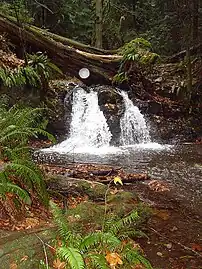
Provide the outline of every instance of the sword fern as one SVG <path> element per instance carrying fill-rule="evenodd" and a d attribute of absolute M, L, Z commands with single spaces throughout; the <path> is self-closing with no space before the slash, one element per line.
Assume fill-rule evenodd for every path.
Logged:
<path fill-rule="evenodd" d="M 1 187 L 0 195 L 3 196 L 8 192 L 12 192 L 25 202 L 30 201 L 29 193 L 34 191 L 45 204 L 48 204 L 48 197 L 42 173 L 41 172 L 31 159 L 30 151 L 28 146 L 29 138 L 41 135 L 45 136 L 54 141 L 54 137 L 44 130 L 48 121 L 43 120 L 42 114 L 44 110 L 42 108 L 20 107 L 16 105 L 7 110 L 3 105 L 0 109 L 0 158 L 7 158 L 7 162 L 3 166 L 0 177 L 0 189 Z"/>
<path fill-rule="evenodd" d="M 137 264 L 142 264 L 148 269 L 152 269 L 152 266 L 146 258 L 140 254 L 139 250 L 133 247 L 132 243 L 123 244 L 117 233 L 120 229 L 125 230 L 127 235 L 127 225 L 129 225 L 137 219 L 138 215 L 135 211 L 130 214 L 126 217 L 113 224 L 113 219 L 111 229 L 108 225 L 108 228 L 103 231 L 99 231 L 92 233 L 90 233 L 85 236 L 79 235 L 70 229 L 67 220 L 65 216 L 59 208 L 52 202 L 50 202 L 50 205 L 54 220 L 56 224 L 58 229 L 59 239 L 61 243 L 61 246 L 57 248 L 57 255 L 61 260 L 66 262 L 66 268 L 77 269 L 99 269 L 106 269 L 115 268 L 110 264 L 106 254 L 119 257 L 119 261 L 120 268 L 133 268 Z M 132 241 L 130 239 L 128 242 Z M 129 239 L 129 236 L 126 238 Z"/>

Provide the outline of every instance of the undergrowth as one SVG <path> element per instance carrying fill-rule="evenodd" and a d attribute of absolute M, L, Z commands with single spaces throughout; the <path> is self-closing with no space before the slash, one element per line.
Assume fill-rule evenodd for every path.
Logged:
<path fill-rule="evenodd" d="M 143 68 L 145 69 L 149 68 L 158 61 L 160 60 L 160 56 L 152 51 L 152 47 L 150 43 L 146 40 L 142 38 L 137 38 L 133 40 L 132 40 L 119 49 L 119 54 L 123 56 L 123 58 L 120 65 L 118 73 L 114 76 L 113 81 L 122 84 L 120 83 L 127 82 L 129 79 L 128 74 L 129 72 L 135 64 L 139 66 L 139 69 Z"/>
<path fill-rule="evenodd" d="M 122 268 L 129 269 L 135 268 L 136 265 L 141 265 L 145 268 L 152 269 L 151 265 L 144 255 L 138 244 L 135 243 L 134 239 L 138 237 L 143 237 L 147 235 L 139 229 L 141 221 L 141 217 L 137 208 L 133 210 L 125 216 L 121 217 L 115 214 L 110 209 L 109 211 L 105 210 L 108 206 L 107 201 L 105 204 L 105 209 L 100 211 L 100 226 L 95 224 L 97 220 L 89 219 L 91 231 L 87 230 L 78 229 L 79 227 L 74 223 L 78 221 L 82 225 L 82 221 L 79 215 L 74 215 L 75 219 L 73 220 L 74 224 L 72 226 L 72 219 L 65 214 L 62 211 L 55 203 L 50 202 L 50 205 L 54 220 L 57 227 L 57 239 L 55 242 L 55 251 L 57 264 L 60 264 L 63 268 L 80 269 L 92 269 L 99 268 L 110 269 Z M 91 206 L 89 209 L 87 202 L 86 206 L 91 212 Z"/>
<path fill-rule="evenodd" d="M 9 109 L 5 106 L 2 105 L 0 109 L 0 158 L 3 162 L 0 172 L 0 196 L 4 199 L 6 198 L 8 193 L 12 193 L 15 199 L 17 198 L 26 203 L 31 203 L 31 196 L 35 196 L 36 193 L 41 201 L 48 205 L 48 197 L 42 173 L 40 170 L 32 160 L 30 150 L 28 146 L 29 139 L 33 137 L 37 138 L 41 134 L 54 142 L 54 137 L 45 130 L 47 123 L 47 121 L 43 119 L 43 113 L 44 109 L 42 108 L 21 107 L 17 105 L 14 106 Z"/>

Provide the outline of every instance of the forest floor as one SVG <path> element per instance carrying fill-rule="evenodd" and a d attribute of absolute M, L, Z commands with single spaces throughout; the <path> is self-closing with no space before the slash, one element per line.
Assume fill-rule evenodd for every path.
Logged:
<path fill-rule="evenodd" d="M 144 182 L 138 181 L 131 183 L 127 183 L 120 187 L 116 186 L 110 188 L 110 195 L 115 196 L 108 205 L 121 212 L 127 213 L 135 207 L 144 204 L 145 208 L 150 207 L 151 211 L 148 221 L 143 225 L 142 230 L 147 234 L 148 238 L 140 238 L 135 240 L 154 267 L 156 269 L 201 269 L 202 247 L 201 237 L 202 233 L 202 227 L 200 217 L 178 203 L 165 185 L 152 179 L 148 179 Z M 44 260 L 44 242 L 51 244 L 54 237 L 54 232 L 55 228 L 50 216 L 49 212 L 42 207 L 37 209 L 37 206 L 27 210 L 27 216 L 23 221 L 19 220 L 10 226 L 9 222 L 1 222 L 0 241 L 0 268 L 5 269 L 10 269 L 25 268 L 30 269 L 38 268 L 37 265 L 40 259 Z M 101 213 L 104 206 L 104 198 L 91 201 L 87 194 L 79 195 L 66 194 L 68 207 L 70 214 L 68 218 L 77 228 L 82 227 L 90 231 L 95 227 L 99 227 L 103 217 Z M 89 176 L 88 171 L 104 171 L 105 174 L 111 167 L 96 165 L 80 165 L 80 170 L 83 170 L 83 176 L 85 179 L 85 172 Z M 51 166 L 45 165 L 44 169 L 49 173 L 64 175 L 66 168 L 59 166 Z M 53 262 L 53 256 L 50 251 L 48 255 L 50 264 Z M 63 200 L 52 198 L 61 206 L 63 206 Z M 102 176 L 94 176 L 93 180 L 105 177 L 101 172 Z M 68 169 L 74 170 L 76 165 L 72 163 L 72 167 L 68 166 Z M 126 174 L 122 171 L 122 177 L 125 178 Z M 73 217 L 78 215 L 82 217 L 77 219 Z"/>

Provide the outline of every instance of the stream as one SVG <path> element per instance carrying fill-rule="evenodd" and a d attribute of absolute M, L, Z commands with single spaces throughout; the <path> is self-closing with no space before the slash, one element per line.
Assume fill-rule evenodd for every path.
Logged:
<path fill-rule="evenodd" d="M 145 117 L 129 98 L 127 93 L 115 88 L 116 93 L 122 98 L 124 110 L 121 115 L 119 121 L 120 127 L 119 142 L 118 146 L 113 146 L 113 131 L 99 104 L 99 88 L 89 88 L 87 91 L 77 85 L 73 90 L 70 128 L 66 139 L 60 143 L 48 148 L 43 149 L 35 153 L 36 158 L 40 162 L 59 164 L 64 164 L 68 162 L 97 163 L 121 166 L 127 171 L 135 173 L 149 173 L 152 179 L 162 180 L 167 182 L 177 201 L 186 205 L 192 210 L 200 213 L 202 206 L 201 202 L 202 180 L 202 145 L 189 144 L 169 145 L 164 145 L 156 143 L 152 139 L 148 125 Z"/>
<path fill-rule="evenodd" d="M 48 163 L 52 163 L 63 164 L 71 162 L 92 163 L 96 163 L 114 165 L 123 167 L 127 171 L 136 173 L 149 173 L 153 179 L 165 180 L 171 187 L 171 191 L 175 192 L 176 199 L 194 211 L 201 214 L 202 202 L 202 162 L 201 164 L 202 156 L 202 145 L 186 144 L 171 146 L 167 145 L 163 146 L 155 143 L 149 143 L 151 144 L 146 144 L 121 147 L 117 148 L 113 147 L 97 149 L 89 149 L 88 153 L 73 153 L 63 154 L 55 152 L 48 152 L 44 153 L 43 151 L 36 153 L 38 161 Z"/>

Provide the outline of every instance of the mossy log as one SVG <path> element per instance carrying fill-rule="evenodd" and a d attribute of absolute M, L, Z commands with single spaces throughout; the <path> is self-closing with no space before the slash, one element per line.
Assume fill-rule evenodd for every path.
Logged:
<path fill-rule="evenodd" d="M 117 73 L 122 56 L 115 54 L 115 51 L 107 51 L 98 49 L 57 35 L 33 26 L 25 24 L 19 25 L 14 18 L 4 16 L 0 13 L 0 33 L 5 33 L 12 42 L 20 49 L 24 43 L 29 52 L 39 51 L 46 52 L 53 62 L 61 68 L 63 72 L 71 76 L 74 76 L 80 79 L 79 74 L 78 75 L 80 69 L 85 67 L 90 70 L 90 77 L 84 82 L 87 84 L 101 83 L 110 84 L 115 74 Z"/>
<path fill-rule="evenodd" d="M 73 178 L 61 175 L 50 175 L 46 177 L 46 181 L 48 192 L 53 193 L 60 194 L 65 196 L 70 195 L 88 195 L 90 199 L 103 199 L 105 193 L 107 189 L 107 186 L 99 182 L 93 182 L 88 180 L 76 178 Z"/>

